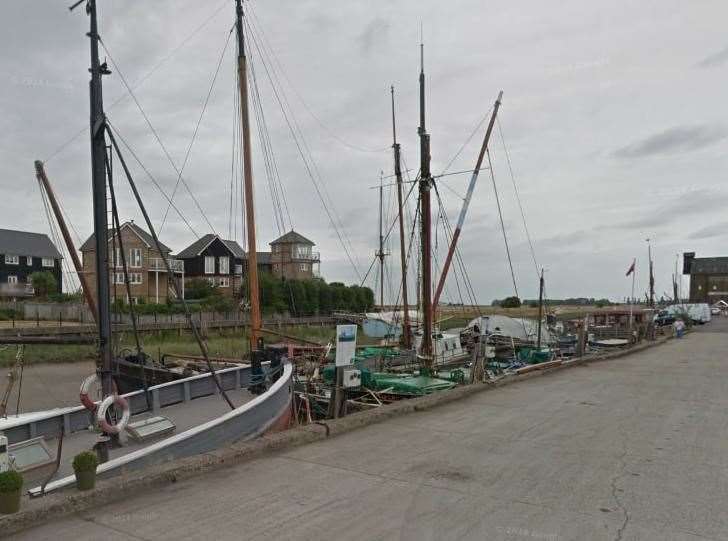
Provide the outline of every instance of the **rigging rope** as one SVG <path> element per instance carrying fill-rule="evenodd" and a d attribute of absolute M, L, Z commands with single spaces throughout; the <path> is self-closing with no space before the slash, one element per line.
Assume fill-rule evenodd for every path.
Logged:
<path fill-rule="evenodd" d="M 156 64 L 143 76 L 133 85 L 134 90 L 138 88 L 181 49 L 224 9 L 229 5 L 229 0 L 223 0 L 210 16 L 207 18 Z M 78 130 L 73 136 L 60 146 L 48 157 L 42 160 L 45 164 L 58 155 L 79 137 L 88 131 L 89 127 L 86 125 Z M 128 96 L 124 93 L 105 108 L 109 110 L 122 101 Z"/>
<path fill-rule="evenodd" d="M 213 233 L 217 234 L 215 229 L 202 208 L 182 175 L 180 170 L 177 166 L 150 120 L 144 109 L 137 98 L 118 65 L 109 51 L 103 39 L 99 37 L 99 42 L 106 53 L 108 57 L 118 74 L 120 79 L 135 103 L 150 130 L 172 167 L 179 176 L 188 193 L 194 202 L 196 206 Z"/>
<path fill-rule="evenodd" d="M 349 262 L 357 275 L 361 280 L 361 275 L 358 268 L 356 254 L 343 226 L 341 219 L 333 206 L 333 201 L 328 193 L 316 163 L 287 100 L 280 84 L 276 85 L 277 77 L 269 64 L 265 61 L 266 55 L 255 35 L 253 27 L 249 26 L 252 43 L 257 51 L 260 59 L 272 88 L 274 96 L 280 108 L 306 170 L 325 211 Z"/>
<path fill-rule="evenodd" d="M 171 200 L 164 190 L 144 164 L 141 161 L 133 149 L 119 131 L 117 127 L 112 124 L 107 117 L 106 123 L 109 127 L 113 131 L 141 168 L 146 174 L 162 196 L 170 203 L 180 218 L 195 236 L 199 239 L 200 235 L 196 231 L 189 222 L 184 215 Z"/>
<path fill-rule="evenodd" d="M 513 170 L 509 152 L 506 145 L 504 137 L 502 132 L 500 120 L 497 117 L 498 130 L 503 147 L 510 174 L 514 190 L 522 219 L 523 224 L 530 250 L 530 252 L 536 272 L 540 280 L 540 274 L 534 248 L 526 220 L 524 210 L 522 205 Z"/>
<path fill-rule="evenodd" d="M 187 148 L 182 165 L 178 173 L 178 176 L 167 207 L 164 213 L 163 218 L 159 227 L 159 234 L 161 234 L 165 224 L 173 201 L 177 192 L 181 178 L 187 164 L 203 118 L 205 113 L 216 82 L 234 28 L 231 28 L 228 34 L 217 64 L 206 96 L 199 116 L 196 123 L 192 136 Z"/>
<path fill-rule="evenodd" d="M 262 25 L 253 8 L 252 4 L 248 4 L 248 13 L 252 14 L 251 24 L 256 26 L 256 30 L 260 34 L 262 44 L 266 47 L 273 62 L 277 67 L 293 92 L 301 103 L 306 111 L 321 127 L 330 137 L 349 149 L 365 153 L 378 153 L 391 150 L 390 146 L 379 148 L 368 148 L 348 142 L 338 135 L 323 122 L 312 110 L 293 84 L 282 64 L 275 53 L 268 40 Z"/>

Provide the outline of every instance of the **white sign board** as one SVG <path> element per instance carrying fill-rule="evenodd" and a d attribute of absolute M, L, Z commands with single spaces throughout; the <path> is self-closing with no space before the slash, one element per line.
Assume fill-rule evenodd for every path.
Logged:
<path fill-rule="evenodd" d="M 336 333 L 337 337 L 336 354 L 335 366 L 348 366 L 352 364 L 356 349 L 356 345 L 357 325 L 337 325 L 337 329 Z"/>

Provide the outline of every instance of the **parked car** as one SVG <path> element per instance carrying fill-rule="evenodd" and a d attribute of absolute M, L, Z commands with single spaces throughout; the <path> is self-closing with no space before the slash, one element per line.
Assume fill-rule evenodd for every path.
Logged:
<path fill-rule="evenodd" d="M 672 325 L 675 321 L 676 318 L 674 314 L 671 313 L 667 310 L 662 310 L 655 314 L 654 321 L 655 325 L 659 327 Z"/>

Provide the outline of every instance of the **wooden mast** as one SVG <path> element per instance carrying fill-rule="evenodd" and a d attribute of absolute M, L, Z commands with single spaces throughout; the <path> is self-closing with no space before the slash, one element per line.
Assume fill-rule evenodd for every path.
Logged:
<path fill-rule="evenodd" d="M 94 321 L 98 322 L 98 316 L 95 302 L 88 283 L 84 274 L 82 265 L 64 219 L 52 188 L 45 172 L 43 162 L 36 160 L 35 162 L 36 176 L 47 196 L 70 256 L 79 279 L 80 285 L 86 301 L 92 314 Z"/>
<path fill-rule="evenodd" d="M 420 140 L 420 168 L 419 191 L 421 218 L 421 266 L 422 282 L 421 286 L 423 321 L 422 329 L 423 333 L 420 354 L 424 362 L 424 369 L 428 375 L 432 372 L 433 362 L 432 336 L 433 326 L 431 267 L 431 208 L 430 193 L 432 182 L 430 167 L 430 135 L 426 132 L 425 115 L 425 85 L 423 44 L 420 45 L 421 59 L 421 69 L 419 77 L 420 121 L 418 132 Z"/>
<path fill-rule="evenodd" d="M 379 202 L 379 249 L 375 256 L 379 259 L 380 265 L 380 312 L 384 312 L 384 281 L 385 263 L 384 259 L 386 255 L 384 251 L 383 220 L 383 175 L 380 173 Z"/>
<path fill-rule="evenodd" d="M 501 102 L 503 92 L 500 91 L 493 108 L 493 112 L 488 125 L 484 138 L 469 185 L 450 245 L 436 289 L 433 304 L 433 317 L 439 301 L 452 260 L 472 196 L 485 154 L 487 150 L 494 124 Z"/>
<path fill-rule="evenodd" d="M 251 153 L 251 142 L 249 121 L 247 69 L 243 28 L 243 19 L 244 15 L 241 0 L 236 0 L 236 26 L 238 41 L 238 79 L 240 98 L 241 123 L 243 143 L 244 185 L 245 205 L 245 215 L 247 232 L 248 280 L 250 305 L 251 341 L 251 351 L 257 348 L 257 340 L 260 333 L 261 321 L 259 294 L 254 203 L 254 196 Z"/>
<path fill-rule="evenodd" d="M 407 350 L 411 348 L 411 332 L 409 314 L 408 292 L 407 281 L 407 255 L 405 245 L 405 233 L 403 211 L 403 184 L 401 168 L 401 149 L 396 137 L 395 107 L 394 100 L 394 85 L 391 88 L 392 112 L 393 147 L 394 153 L 394 169 L 397 186 L 398 210 L 398 215 L 400 239 L 400 250 L 402 285 L 402 296 L 404 312 L 403 327 L 403 336 L 404 346 Z"/>

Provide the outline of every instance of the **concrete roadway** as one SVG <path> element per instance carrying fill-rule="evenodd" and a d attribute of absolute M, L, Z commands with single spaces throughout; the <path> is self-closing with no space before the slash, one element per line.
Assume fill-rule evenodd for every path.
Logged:
<path fill-rule="evenodd" d="M 692 335 L 627 358 L 579 367 L 487 392 L 425 412 L 408 415 L 337 437 L 226 469 L 27 531 L 16 539 L 180 540 L 185 539 L 389 539 L 558 540 L 728 540 L 728 349 L 728 321 L 720 320 Z"/>

